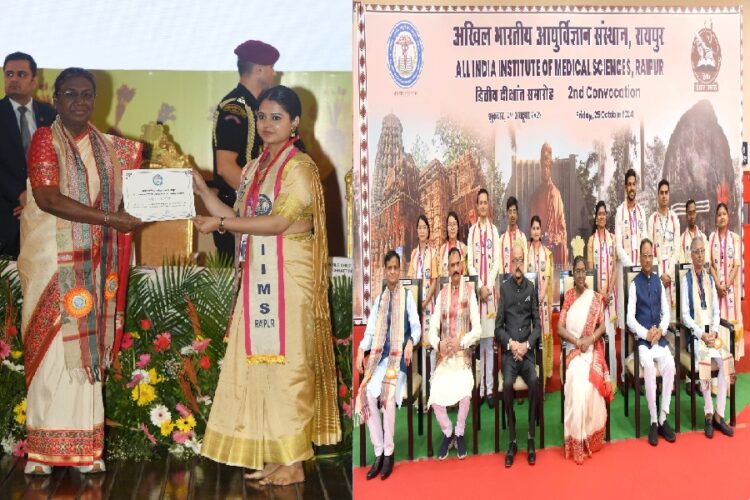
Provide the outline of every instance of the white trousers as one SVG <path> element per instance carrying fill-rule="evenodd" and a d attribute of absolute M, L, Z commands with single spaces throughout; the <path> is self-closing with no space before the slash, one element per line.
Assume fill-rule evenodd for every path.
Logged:
<path fill-rule="evenodd" d="M 727 383 L 724 365 L 720 357 L 719 358 L 715 358 L 719 367 L 718 382 L 718 387 L 716 405 L 716 412 L 723 420 L 724 416 L 726 403 L 726 398 L 728 390 L 728 383 Z M 705 384 L 701 384 L 701 389 L 704 399 L 704 414 L 708 415 L 714 413 L 711 394 L 711 386 L 710 382 Z"/>
<path fill-rule="evenodd" d="M 367 401 L 370 415 L 367 421 L 368 428 L 376 457 L 383 455 L 388 456 L 393 455 L 394 449 L 395 407 L 395 401 L 392 400 L 383 408 L 384 418 L 381 418 L 377 403 L 378 398 L 367 393 Z"/>
<path fill-rule="evenodd" d="M 669 409 L 676 370 L 673 357 L 668 347 L 657 345 L 650 348 L 643 346 L 639 346 L 640 363 L 644 373 L 644 378 L 646 393 L 651 421 L 653 423 L 657 422 L 656 393 L 656 372 L 655 363 L 657 364 L 662 377 L 663 385 L 662 390 L 661 413 L 661 417 L 658 421 L 659 424 L 663 423 L 669 413 Z"/>

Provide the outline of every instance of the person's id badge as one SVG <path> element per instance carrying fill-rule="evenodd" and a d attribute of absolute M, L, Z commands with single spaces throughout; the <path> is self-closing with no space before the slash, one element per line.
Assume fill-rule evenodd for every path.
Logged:
<path fill-rule="evenodd" d="M 245 262 L 246 260 L 246 256 L 248 240 L 248 236 L 247 234 L 243 234 L 241 238 L 240 246 L 239 251 L 239 261 L 241 262 Z"/>

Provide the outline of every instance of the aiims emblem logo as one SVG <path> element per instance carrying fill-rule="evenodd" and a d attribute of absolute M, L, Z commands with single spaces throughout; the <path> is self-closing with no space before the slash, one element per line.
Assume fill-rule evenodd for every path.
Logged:
<path fill-rule="evenodd" d="M 691 54 L 691 63 L 694 75 L 697 81 L 694 85 L 694 91 L 711 92 L 715 92 L 719 90 L 719 86 L 715 81 L 717 77 L 721 66 L 722 58 L 721 48 L 715 33 L 712 29 L 712 23 L 708 23 L 705 27 L 696 33 L 693 38 Z"/>
<path fill-rule="evenodd" d="M 389 72 L 395 83 L 402 88 L 410 88 L 415 84 L 421 72 L 423 63 L 423 48 L 421 39 L 414 25 L 407 21 L 401 21 L 395 25 L 390 34 L 388 41 L 388 66 Z"/>

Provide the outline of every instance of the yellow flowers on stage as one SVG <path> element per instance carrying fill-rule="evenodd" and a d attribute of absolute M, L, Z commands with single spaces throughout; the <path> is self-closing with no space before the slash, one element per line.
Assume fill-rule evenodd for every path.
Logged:
<path fill-rule="evenodd" d="M 161 435 L 166 437 L 170 436 L 175 427 L 174 423 L 170 420 L 166 421 L 161 424 L 160 429 Z"/>
<path fill-rule="evenodd" d="M 148 404 L 153 401 L 156 397 L 156 392 L 155 388 L 151 385 L 146 383 L 139 383 L 132 389 L 131 394 L 131 399 L 136 402 L 137 406 L 144 406 Z"/>
<path fill-rule="evenodd" d="M 24 398 L 20 403 L 15 406 L 13 410 L 15 414 L 15 421 L 21 425 L 25 424 L 26 418 L 27 400 Z"/>
<path fill-rule="evenodd" d="M 191 414 L 186 417 L 183 417 L 176 420 L 175 424 L 179 431 L 184 432 L 188 432 L 196 426 L 196 422 L 194 416 Z"/>

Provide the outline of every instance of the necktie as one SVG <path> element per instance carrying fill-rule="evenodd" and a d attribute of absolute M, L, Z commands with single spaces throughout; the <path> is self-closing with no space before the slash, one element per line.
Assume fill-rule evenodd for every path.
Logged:
<path fill-rule="evenodd" d="M 19 126 L 20 130 L 23 149 L 25 154 L 27 155 L 30 141 L 30 134 L 26 114 L 28 110 L 25 106 L 20 106 L 18 110 L 20 114 Z"/>

